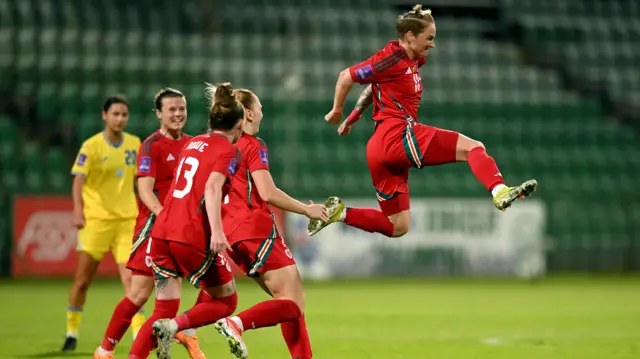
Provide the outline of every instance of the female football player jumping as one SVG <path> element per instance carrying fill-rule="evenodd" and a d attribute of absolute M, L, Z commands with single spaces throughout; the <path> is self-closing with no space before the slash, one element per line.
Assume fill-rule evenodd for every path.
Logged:
<path fill-rule="evenodd" d="M 422 10 L 421 5 L 416 5 L 412 11 L 400 16 L 396 23 L 396 29 L 399 40 L 390 42 L 387 46 L 365 61 L 341 72 L 336 87 L 333 109 L 324 117 L 327 122 L 335 125 L 340 122 L 346 96 L 354 83 L 371 84 L 370 92 L 363 94 L 360 104 L 338 130 L 341 135 L 347 135 L 351 127 L 364 111 L 363 103 L 372 95 L 374 105 L 373 116 L 376 126 L 367 146 L 367 162 L 381 210 L 360 208 L 347 208 L 338 197 L 330 197 L 325 203 L 330 215 L 330 221 L 311 220 L 307 230 L 313 235 L 331 223 L 342 221 L 351 226 L 370 232 L 377 232 L 389 237 L 400 237 L 407 233 L 410 227 L 410 206 L 408 182 L 409 170 L 413 167 L 420 169 L 426 166 L 434 166 L 457 162 L 467 162 L 476 178 L 492 193 L 494 206 L 500 210 L 506 210 L 517 199 L 531 195 L 538 183 L 533 179 L 514 187 L 507 186 L 493 158 L 488 155 L 483 144 L 456 132 L 428 126 L 417 122 L 419 102 L 423 88 L 419 70 L 425 63 L 430 49 L 435 47 L 436 26 L 430 10 Z"/>

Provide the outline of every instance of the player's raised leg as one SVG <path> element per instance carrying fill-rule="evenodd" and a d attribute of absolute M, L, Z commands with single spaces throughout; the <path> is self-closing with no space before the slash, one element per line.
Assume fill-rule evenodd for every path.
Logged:
<path fill-rule="evenodd" d="M 242 332 L 281 324 L 282 333 L 289 349 L 292 358 L 308 359 L 312 356 L 311 346 L 303 316 L 305 301 L 302 282 L 296 265 L 291 253 L 282 238 L 272 239 L 268 238 L 264 240 L 245 240 L 234 245 L 232 255 L 233 259 L 249 276 L 254 277 L 263 289 L 275 299 L 259 303 L 231 318 L 226 318 L 216 323 L 216 328 L 229 342 L 232 352 L 239 358 L 245 358 L 237 353 L 237 343 L 242 341 L 241 336 Z"/>
<path fill-rule="evenodd" d="M 329 224 L 341 221 L 350 226 L 372 233 L 379 233 L 389 237 L 400 237 L 407 233 L 410 227 L 410 206 L 408 181 L 409 173 L 412 163 L 409 159 L 403 142 L 406 125 L 402 123 L 389 123 L 379 125 L 367 146 L 367 161 L 377 198 L 379 202 L 380 210 L 371 208 L 347 208 L 339 197 L 331 197 L 324 203 L 330 217 L 329 221 L 311 220 L 308 229 L 309 235 L 314 235 Z"/>
<path fill-rule="evenodd" d="M 482 183 L 493 196 L 493 202 L 496 208 L 504 211 L 512 205 L 518 199 L 529 196 L 536 190 L 537 185 L 537 181 L 533 179 L 524 182 L 518 186 L 510 187 L 506 185 L 502 175 L 493 157 L 489 156 L 484 146 L 481 142 L 473 140 L 459 133 L 456 145 L 456 161 L 467 161 L 471 169 L 478 181 Z"/>
<path fill-rule="evenodd" d="M 536 188 L 537 184 L 536 180 L 528 180 L 516 187 L 508 187 L 496 162 L 487 152 L 483 144 L 457 132 L 432 127 L 420 124 L 416 124 L 413 129 L 419 142 L 424 144 L 425 149 L 422 161 L 423 166 L 434 166 L 456 162 L 468 162 L 471 170 L 478 181 L 492 194 L 495 207 L 501 210 L 506 210 L 516 200 L 530 195 Z M 428 133 L 434 133 L 430 141 L 424 141 Z"/>
<path fill-rule="evenodd" d="M 233 317 L 220 320 L 216 325 L 216 329 L 228 340 L 232 353 L 239 358 L 247 358 L 238 352 L 236 343 L 241 342 L 241 335 L 243 331 L 269 327 L 292 321 L 298 321 L 304 310 L 305 303 L 301 280 L 296 265 L 291 265 L 277 270 L 260 273 L 259 279 L 269 290 L 272 294 L 274 299 L 259 303 Z M 299 355 L 300 359 L 308 358 Z"/>

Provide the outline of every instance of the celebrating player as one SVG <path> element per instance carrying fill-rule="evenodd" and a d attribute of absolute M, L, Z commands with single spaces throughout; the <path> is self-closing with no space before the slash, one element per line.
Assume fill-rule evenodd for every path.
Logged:
<path fill-rule="evenodd" d="M 170 88 L 164 88 L 155 95 L 155 113 L 160 122 L 160 128 L 143 142 L 138 155 L 138 190 L 140 201 L 138 206 L 140 212 L 137 218 L 130 257 L 127 266 L 132 272 L 131 290 L 117 305 L 108 326 L 101 346 L 96 349 L 93 359 L 114 359 L 113 350 L 124 334 L 129 326 L 142 310 L 152 291 L 154 285 L 150 254 L 151 242 L 149 236 L 154 221 L 163 208 L 162 204 L 173 179 L 173 174 L 178 163 L 178 158 L 181 150 L 191 137 L 181 132 L 187 120 L 186 99 L 180 91 Z M 205 359 L 198 345 L 198 340 L 194 330 L 177 333 L 176 339 L 187 348 L 192 359 Z M 136 326 L 141 327 L 144 321 L 144 316 Z"/>
<path fill-rule="evenodd" d="M 422 10 L 421 5 L 416 5 L 412 11 L 400 16 L 396 23 L 396 29 L 399 40 L 390 42 L 387 46 L 365 61 L 341 72 L 336 87 L 333 109 L 324 117 L 331 125 L 340 123 L 345 99 L 354 82 L 371 85 L 371 89 L 363 94 L 356 109 L 339 128 L 338 134 L 346 135 L 368 105 L 363 105 L 372 95 L 374 104 L 373 119 L 376 123 L 375 131 L 367 145 L 367 161 L 381 210 L 358 208 L 347 208 L 339 198 L 331 197 L 325 202 L 332 218 L 327 222 L 312 220 L 307 228 L 312 236 L 329 224 L 342 220 L 348 225 L 370 232 L 377 232 L 389 237 L 400 237 L 408 232 L 410 225 L 408 176 L 411 167 L 420 168 L 456 162 L 468 162 L 473 174 L 492 194 L 495 207 L 504 211 L 517 199 L 530 195 L 537 187 L 536 180 L 529 180 L 516 187 L 507 187 L 494 159 L 488 155 L 482 143 L 471 139 L 459 133 L 428 126 L 417 122 L 418 106 L 422 91 L 422 81 L 418 70 L 425 62 L 430 49 L 435 47 L 436 26 L 430 10 Z"/>
<path fill-rule="evenodd" d="M 233 249 L 229 253 L 233 260 L 249 276 L 254 278 L 274 299 L 260 303 L 231 318 L 226 318 L 216 323 L 216 329 L 227 339 L 233 353 L 239 358 L 246 358 L 248 353 L 241 337 L 243 330 L 255 329 L 281 324 L 282 333 L 293 359 L 310 359 L 312 352 L 303 314 L 305 303 L 302 282 L 294 259 L 284 240 L 276 227 L 274 215 L 270 210 L 267 203 L 283 210 L 305 215 L 311 219 L 328 220 L 325 206 L 313 204 L 306 205 L 292 198 L 276 187 L 269 171 L 267 147 L 261 139 L 256 138 L 263 115 L 260 101 L 254 93 L 245 89 L 238 89 L 233 92 L 244 108 L 243 134 L 236 144 L 243 157 L 238 170 L 240 175 L 235 176 L 231 184 L 231 189 L 223 207 L 223 224 L 226 236 Z"/>
<path fill-rule="evenodd" d="M 123 96 L 115 95 L 107 98 L 103 106 L 102 117 L 105 123 L 104 131 L 93 136 L 83 143 L 71 172 L 74 176 L 72 192 L 74 207 L 73 221 L 78 230 L 78 259 L 74 281 L 70 293 L 67 311 L 67 334 L 62 350 L 69 351 L 76 349 L 79 327 L 88 289 L 101 261 L 106 253 L 111 250 L 115 259 L 126 294 L 130 289 L 131 275 L 126 265 L 129 254 L 137 210 L 134 186 L 136 172 L 136 154 L 140 144 L 139 138 L 123 131 L 129 119 L 129 103 Z"/>
<path fill-rule="evenodd" d="M 234 96 L 231 84 L 227 83 L 218 87 L 214 95 L 214 102 L 209 115 L 209 126 L 212 132 L 192 138 L 181 152 L 174 180 L 169 188 L 163 209 L 158 216 L 151 233 L 151 263 L 156 279 L 156 300 L 153 314 L 143 326 L 133 345 L 129 359 L 146 358 L 153 346 L 152 328 L 158 340 L 158 355 L 159 359 L 170 358 L 171 343 L 177 332 L 189 328 L 195 328 L 212 323 L 233 313 L 237 304 L 235 285 L 231 268 L 220 253 L 229 248 L 222 226 L 221 212 L 222 200 L 229 190 L 229 181 L 236 172 L 240 162 L 239 153 L 234 145 L 242 133 L 243 109 Z M 181 293 L 181 278 L 185 278 L 197 288 L 201 288 L 212 298 L 200 302 L 183 314 L 174 319 L 179 308 Z"/>

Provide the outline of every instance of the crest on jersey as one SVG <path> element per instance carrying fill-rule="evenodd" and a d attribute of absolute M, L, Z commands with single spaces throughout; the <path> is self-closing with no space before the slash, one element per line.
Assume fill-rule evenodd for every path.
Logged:
<path fill-rule="evenodd" d="M 238 166 L 238 162 L 236 158 L 232 158 L 226 172 L 232 176 L 234 176 L 237 170 Z"/>
<path fill-rule="evenodd" d="M 149 156 L 142 156 L 140 159 L 139 167 L 138 168 L 138 172 L 150 172 L 151 166 L 151 157 Z"/>
<path fill-rule="evenodd" d="M 265 149 L 259 149 L 259 156 L 262 164 L 268 164 L 268 157 L 267 150 Z"/>
<path fill-rule="evenodd" d="M 373 68 L 371 65 L 366 65 L 355 70 L 356 75 L 359 80 L 361 80 L 361 81 L 373 76 L 374 75 Z"/>

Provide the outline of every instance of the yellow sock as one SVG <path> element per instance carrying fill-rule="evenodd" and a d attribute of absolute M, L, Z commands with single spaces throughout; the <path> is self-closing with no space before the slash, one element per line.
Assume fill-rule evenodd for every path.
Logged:
<path fill-rule="evenodd" d="M 69 306 L 67 309 L 67 337 L 77 337 L 81 321 L 83 309 L 82 307 L 77 307 Z"/>
<path fill-rule="evenodd" d="M 135 317 L 132 318 L 131 327 L 134 340 L 145 321 L 146 320 L 143 309 L 139 309 L 141 310 L 133 316 Z"/>

